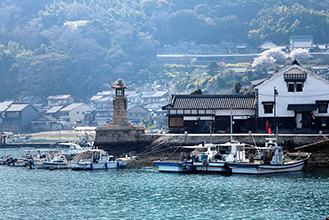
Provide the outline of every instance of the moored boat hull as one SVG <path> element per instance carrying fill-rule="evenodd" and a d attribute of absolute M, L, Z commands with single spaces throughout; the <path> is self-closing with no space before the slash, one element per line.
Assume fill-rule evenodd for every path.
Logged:
<path fill-rule="evenodd" d="M 53 163 L 45 162 L 47 163 L 43 163 L 44 168 L 49 169 L 66 169 L 70 168 L 70 165 L 67 163 Z"/>
<path fill-rule="evenodd" d="M 303 169 L 306 160 L 302 160 L 297 162 L 284 164 L 258 164 L 238 163 L 229 163 L 227 164 L 230 169 L 231 169 L 233 174 L 249 174 L 253 175 L 270 174 L 280 173 L 295 172 L 300 171 Z"/>
<path fill-rule="evenodd" d="M 154 162 L 153 165 L 158 166 L 159 170 L 159 172 L 173 172 L 178 173 L 193 172 L 195 171 L 195 167 L 194 167 L 192 162 L 172 162 L 160 161 L 156 161 L 158 162 Z"/>
<path fill-rule="evenodd" d="M 71 168 L 74 170 L 103 170 L 112 169 L 116 169 L 120 168 L 120 162 L 118 161 L 112 161 L 114 162 L 100 163 L 85 163 L 83 162 L 71 163 Z"/>
<path fill-rule="evenodd" d="M 230 170 L 226 165 L 225 162 L 193 162 L 193 164 L 194 168 L 195 166 L 196 172 L 207 173 L 229 173 L 231 172 L 231 168 Z"/>

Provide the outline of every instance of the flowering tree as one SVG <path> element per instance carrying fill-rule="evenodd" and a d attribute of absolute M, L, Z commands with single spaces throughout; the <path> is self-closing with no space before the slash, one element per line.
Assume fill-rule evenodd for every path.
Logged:
<path fill-rule="evenodd" d="M 281 48 L 277 47 L 273 48 L 272 48 L 261 53 L 261 56 L 273 57 L 276 61 L 278 63 L 284 63 L 287 59 L 289 56 L 284 52 L 283 52 Z"/>
<path fill-rule="evenodd" d="M 299 49 L 295 49 L 290 52 L 289 57 L 293 58 L 291 59 L 296 59 L 300 62 L 305 62 L 312 56 L 309 53 L 308 49 L 297 48 Z"/>
<path fill-rule="evenodd" d="M 289 56 L 280 49 L 282 48 L 276 47 L 274 48 L 272 48 L 261 53 L 259 57 L 255 58 L 252 64 L 252 67 L 267 66 L 277 62 L 278 63 L 284 63 L 288 57 Z"/>
<path fill-rule="evenodd" d="M 272 57 L 270 56 L 271 57 L 265 56 L 258 56 L 260 57 L 256 57 L 253 62 L 252 65 L 252 67 L 268 66 L 273 65 L 271 64 L 275 63 L 276 60 Z"/>

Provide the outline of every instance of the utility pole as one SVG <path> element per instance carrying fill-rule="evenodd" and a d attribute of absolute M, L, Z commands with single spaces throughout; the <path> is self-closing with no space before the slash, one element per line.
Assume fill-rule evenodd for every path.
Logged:
<path fill-rule="evenodd" d="M 278 142 L 278 125 L 277 121 L 276 106 L 276 96 L 278 96 L 278 92 L 275 86 L 274 88 L 274 121 L 275 131 L 276 137 L 276 141 L 278 144 L 277 140 Z"/>

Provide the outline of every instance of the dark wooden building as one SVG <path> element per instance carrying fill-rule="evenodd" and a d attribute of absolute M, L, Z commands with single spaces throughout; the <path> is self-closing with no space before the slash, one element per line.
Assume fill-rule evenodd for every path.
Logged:
<path fill-rule="evenodd" d="M 169 104 L 162 108 L 167 111 L 168 121 L 168 129 L 170 133 L 181 133 L 185 132 L 194 133 L 217 133 L 230 132 L 230 120 L 232 114 L 233 124 L 233 132 L 246 132 L 254 130 L 255 120 L 255 94 L 250 94 L 244 95 L 240 94 L 236 95 L 181 95 L 177 94 L 171 96 Z"/>

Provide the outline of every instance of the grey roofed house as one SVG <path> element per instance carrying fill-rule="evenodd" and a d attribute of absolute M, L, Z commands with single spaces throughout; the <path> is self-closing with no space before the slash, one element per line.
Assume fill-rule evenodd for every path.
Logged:
<path fill-rule="evenodd" d="M 51 116 L 42 116 L 36 119 L 31 121 L 31 130 L 34 131 L 54 131 L 61 130 L 62 128 L 62 126 L 60 122 L 56 119 Z"/>
<path fill-rule="evenodd" d="M 47 97 L 48 106 L 61 105 L 67 105 L 74 102 L 74 100 L 72 96 L 70 95 L 52 95 Z"/>
<path fill-rule="evenodd" d="M 29 104 L 11 104 L 9 108 L 7 108 L 4 112 L 2 124 L 2 130 L 7 130 L 15 132 L 21 132 L 28 131 L 30 128 L 30 124 L 32 120 L 36 119 L 39 115 L 39 113 L 37 109 L 33 106 Z"/>
<path fill-rule="evenodd" d="M 290 36 L 289 40 L 290 44 L 290 46 L 292 49 L 299 48 L 308 49 L 313 47 L 313 36 L 311 35 L 298 35 L 296 36 Z"/>
<path fill-rule="evenodd" d="M 144 118 L 144 119 L 149 117 L 150 113 L 150 111 L 143 107 L 139 105 L 130 105 L 127 110 L 128 118 L 131 122 L 141 122 L 141 119 Z"/>
<path fill-rule="evenodd" d="M 249 95 L 173 95 L 170 100 L 169 104 L 163 107 L 164 110 L 181 109 L 230 109 L 232 103 L 232 108 L 237 109 L 255 109 L 255 97 L 253 93 Z"/>
<path fill-rule="evenodd" d="M 264 41 L 260 46 L 257 47 L 263 51 L 265 50 L 269 50 L 269 49 L 277 47 L 277 45 L 271 41 L 270 40 L 266 40 L 268 41 Z"/>

